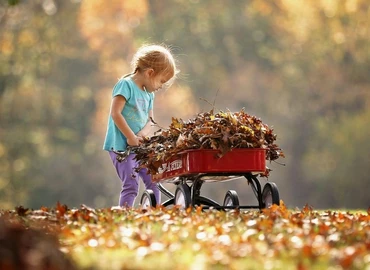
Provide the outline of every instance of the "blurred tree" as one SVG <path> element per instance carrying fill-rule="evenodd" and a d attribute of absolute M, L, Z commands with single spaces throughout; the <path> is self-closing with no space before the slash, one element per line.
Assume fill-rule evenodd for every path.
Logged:
<path fill-rule="evenodd" d="M 366 208 L 366 205 L 370 205 L 369 197 L 366 191 L 368 187 L 367 179 L 369 171 L 367 168 L 370 161 L 370 156 L 367 145 L 370 135 L 370 131 L 366 124 L 370 116 L 370 110 L 355 115 L 344 112 L 334 121 L 329 117 L 318 119 L 314 126 L 318 134 L 309 143 L 309 149 L 304 157 L 304 162 L 316 168 L 314 172 L 304 172 L 308 175 L 312 175 L 311 180 L 315 187 L 315 192 L 312 193 L 313 200 L 320 206 L 329 207 L 333 205 L 337 207 L 345 208 L 349 205 L 354 208 Z M 307 170 L 310 168 L 303 168 Z"/>
<path fill-rule="evenodd" d="M 318 192 L 315 179 L 321 177 L 316 174 L 317 167 L 312 163 L 306 163 L 305 154 L 314 152 L 320 160 L 321 149 L 311 149 L 311 142 L 322 136 L 335 136 L 336 130 L 317 129 L 317 122 L 323 118 L 336 123 L 340 121 L 338 117 L 343 114 L 355 116 L 368 109 L 370 80 L 368 76 L 364 76 L 364 70 L 369 69 L 370 55 L 364 44 L 369 45 L 369 39 L 364 35 L 370 28 L 366 27 L 368 19 L 369 5 L 364 1 L 345 1 L 339 2 L 333 1 L 313 2 L 305 1 L 305 9 L 299 8 L 298 3 L 293 1 L 282 1 L 279 6 L 280 16 L 271 16 L 278 20 L 275 24 L 282 28 L 290 34 L 282 37 L 281 42 L 287 43 L 280 59 L 276 64 L 282 68 L 276 69 L 277 75 L 285 79 L 281 91 L 287 93 L 285 97 L 291 105 L 291 115 L 286 115 L 291 122 L 287 127 L 294 131 L 286 143 L 286 149 L 290 155 L 289 162 L 291 168 L 287 177 L 291 183 L 289 191 L 300 199 L 296 199 L 301 205 L 309 201 L 310 197 Z M 350 179 L 353 172 L 349 170 L 339 175 L 336 168 L 332 168 L 331 176 L 324 180 L 328 189 L 321 190 L 322 199 L 319 207 L 328 207 L 339 206 L 338 201 L 326 200 L 325 196 L 333 191 L 329 188 L 333 180 L 342 177 Z M 336 155 L 337 163 L 357 163 L 355 158 L 348 156 L 344 147 L 341 155 Z M 366 200 L 355 203 L 347 198 L 340 206 L 350 205 L 367 207 Z M 337 190 L 333 196 L 342 197 L 342 193 Z M 362 178 L 360 182 L 365 183 L 367 178 Z M 348 186 L 347 191 L 354 194 Z M 347 142 L 351 144 L 356 142 Z"/>
<path fill-rule="evenodd" d="M 163 40 L 186 51 L 182 61 L 185 73 L 193 75 L 187 81 L 196 96 L 205 96 L 209 101 L 213 101 L 219 89 L 216 105 L 220 109 L 228 108 L 237 110 L 245 106 L 247 111 L 262 117 L 267 123 L 272 122 L 281 138 L 280 144 L 287 153 L 287 166 L 284 173 L 272 173 L 272 180 L 276 180 L 285 191 L 286 199 L 296 205 L 304 205 L 318 191 L 311 179 L 315 177 L 315 166 L 305 163 L 305 154 L 310 152 L 311 141 L 323 131 L 316 129 L 316 122 L 322 117 L 338 122 L 337 115 L 344 111 L 351 115 L 355 115 L 367 109 L 369 100 L 369 56 L 368 20 L 369 6 L 366 1 L 323 1 L 319 2 L 282 0 L 269 3 L 259 0 L 234 2 L 231 6 L 222 1 L 193 1 L 179 0 L 174 2 L 150 1 L 150 12 L 145 24 L 137 30 L 140 36 L 149 36 L 155 40 Z M 343 154 L 336 157 L 350 163 L 355 162 L 348 157 L 343 150 Z M 344 204 L 353 205 L 352 200 L 346 200 Z M 334 206 L 330 200 L 324 206 Z M 360 182 L 365 183 L 367 178 L 362 178 Z M 348 178 L 353 173 L 347 172 Z M 332 176 L 337 175 L 333 169 Z M 367 204 L 364 200 L 359 204 Z"/>
<path fill-rule="evenodd" d="M 164 43 L 170 45 L 180 64 L 180 78 L 171 90 L 157 94 L 156 115 L 163 127 L 174 116 L 186 119 L 199 112 L 211 109 L 214 99 L 216 109 L 238 110 L 245 106 L 246 111 L 262 118 L 265 123 L 275 127 L 279 144 L 287 155 L 285 168 L 275 164 L 268 165 L 274 169 L 270 180 L 277 182 L 286 203 L 293 206 L 318 203 L 315 207 L 368 207 L 369 200 L 363 195 L 369 173 L 366 137 L 370 129 L 367 124 L 370 97 L 369 6 L 366 0 L 326 1 L 308 1 L 280 0 L 269 2 L 261 0 L 235 1 L 231 4 L 221 0 L 203 1 L 186 0 L 166 1 L 102 1 L 23 1 L 13 7 L 8 0 L 0 5 L 0 205 L 5 206 L 27 203 L 29 207 L 51 204 L 60 199 L 72 206 L 81 202 L 98 206 L 113 204 L 119 185 L 106 154 L 101 148 L 106 126 L 112 87 L 118 78 L 131 71 L 129 63 L 137 47 L 144 43 Z M 218 185 L 209 185 L 209 194 L 220 197 L 225 190 L 220 190 Z M 242 197 L 248 196 L 244 181 L 233 188 L 239 190 Z M 356 185 L 352 184 L 355 170 Z"/>
<path fill-rule="evenodd" d="M 1 83 L 0 110 L 0 129 L 1 133 L 0 152 L 0 182 L 1 206 L 8 206 L 18 204 L 25 204 L 29 206 L 54 205 L 57 200 L 67 200 L 71 203 L 92 202 L 91 190 L 104 190 L 104 183 L 100 181 L 89 181 L 92 173 L 96 178 L 99 174 L 88 171 L 88 162 L 94 159 L 94 153 L 99 147 L 94 147 L 89 139 L 92 122 L 91 116 L 95 110 L 94 89 L 99 82 L 93 78 L 98 70 L 97 59 L 89 50 L 81 36 L 76 31 L 76 18 L 80 5 L 62 1 L 49 1 L 47 2 L 25 2 L 10 8 L 1 6 L 3 12 L 0 36 L 1 65 L 0 76 Z"/>
<path fill-rule="evenodd" d="M 17 5 L 19 2 L 19 0 L 8 0 L 8 4 L 11 5 Z"/>

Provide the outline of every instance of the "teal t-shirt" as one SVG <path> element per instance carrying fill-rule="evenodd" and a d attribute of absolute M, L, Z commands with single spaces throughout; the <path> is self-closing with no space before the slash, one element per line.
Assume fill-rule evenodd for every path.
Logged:
<path fill-rule="evenodd" d="M 132 131 L 136 134 L 145 126 L 149 119 L 149 111 L 153 109 L 154 93 L 150 93 L 146 91 L 141 90 L 129 76 L 125 78 L 121 78 L 116 84 L 113 89 L 112 97 L 120 95 L 126 99 L 125 105 L 122 111 L 122 114 Z M 127 146 L 127 139 L 115 124 L 110 114 L 109 116 L 106 135 L 104 143 L 103 149 L 109 151 L 113 150 L 120 151 L 126 150 Z"/>

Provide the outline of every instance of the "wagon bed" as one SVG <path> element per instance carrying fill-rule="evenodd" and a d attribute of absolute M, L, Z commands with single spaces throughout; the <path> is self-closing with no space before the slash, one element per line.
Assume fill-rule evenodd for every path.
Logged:
<path fill-rule="evenodd" d="M 206 149 L 186 150 L 178 155 L 163 163 L 159 170 L 159 173 L 152 176 L 153 182 L 159 182 L 171 180 L 175 177 L 185 176 L 190 177 L 200 174 L 237 174 L 250 172 L 254 172 L 256 173 L 265 171 L 266 167 L 265 149 L 246 148 L 244 149 L 233 149 L 221 157 L 217 156 L 221 153 L 217 150 Z"/>
<path fill-rule="evenodd" d="M 205 208 L 227 209 L 238 208 L 257 208 L 261 209 L 267 207 L 272 204 L 279 204 L 279 194 L 276 184 L 271 182 L 267 182 L 262 190 L 257 174 L 264 173 L 266 169 L 266 150 L 259 148 L 235 148 L 220 157 L 220 153 L 218 150 L 206 149 L 198 149 L 186 150 L 171 158 L 165 162 L 159 167 L 158 174 L 151 175 L 153 182 L 157 182 L 161 192 L 170 198 L 162 204 L 163 206 L 178 205 L 183 208 L 198 206 Z M 201 186 L 205 182 L 233 180 L 242 176 L 245 177 L 252 189 L 258 202 L 258 205 L 240 205 L 238 196 L 236 190 L 228 190 L 222 205 L 209 198 L 200 195 Z M 146 190 L 143 194 L 141 200 L 141 207 L 156 206 L 154 194 L 151 190 Z M 162 183 L 172 183 L 176 185 L 175 195 L 173 194 L 162 185 Z"/>

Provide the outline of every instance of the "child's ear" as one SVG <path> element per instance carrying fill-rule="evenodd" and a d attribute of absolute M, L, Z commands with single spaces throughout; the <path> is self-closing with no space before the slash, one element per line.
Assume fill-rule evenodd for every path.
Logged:
<path fill-rule="evenodd" d="M 154 70 L 151 68 L 146 70 L 148 76 L 150 77 L 154 75 Z"/>

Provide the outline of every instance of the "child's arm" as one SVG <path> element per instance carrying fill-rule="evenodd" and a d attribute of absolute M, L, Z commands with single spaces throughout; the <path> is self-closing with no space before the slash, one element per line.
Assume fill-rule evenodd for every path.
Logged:
<path fill-rule="evenodd" d="M 145 137 L 149 135 L 151 131 L 152 127 L 152 123 L 151 119 L 154 119 L 154 115 L 153 110 L 149 110 L 149 118 L 146 124 L 143 129 L 139 131 L 136 135 L 140 137 Z"/>
<path fill-rule="evenodd" d="M 115 124 L 127 139 L 128 146 L 129 145 L 135 146 L 140 144 L 141 139 L 136 135 L 134 133 L 129 126 L 121 113 L 126 103 L 126 99 L 122 96 L 118 95 L 112 98 L 111 110 L 110 113 Z"/>

